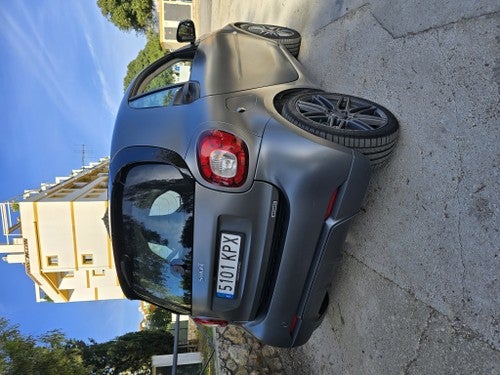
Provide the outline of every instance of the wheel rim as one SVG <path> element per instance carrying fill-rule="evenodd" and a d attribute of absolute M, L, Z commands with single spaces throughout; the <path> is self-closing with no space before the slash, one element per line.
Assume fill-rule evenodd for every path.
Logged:
<path fill-rule="evenodd" d="M 284 27 L 269 25 L 248 25 L 246 29 L 250 32 L 261 36 L 275 38 L 289 38 L 294 36 L 293 30 Z"/>
<path fill-rule="evenodd" d="M 323 94 L 316 94 L 299 99 L 296 104 L 296 108 L 301 115 L 305 118 L 316 123 L 336 129 L 342 129 L 362 131 L 371 131 L 376 130 L 388 124 L 388 118 L 386 114 L 372 103 L 361 99 L 343 95 Z"/>

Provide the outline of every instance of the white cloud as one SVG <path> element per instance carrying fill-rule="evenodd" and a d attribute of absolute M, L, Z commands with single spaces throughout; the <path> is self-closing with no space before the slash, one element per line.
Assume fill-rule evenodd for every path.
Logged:
<path fill-rule="evenodd" d="M 47 89 L 47 94 L 52 98 L 53 102 L 58 103 L 61 107 L 69 109 L 73 106 L 70 103 L 63 87 L 64 78 L 54 58 L 49 52 L 50 50 L 40 36 L 38 31 L 39 27 L 38 20 L 33 18 L 33 13 L 26 9 L 22 3 L 19 4 L 22 16 L 16 19 L 6 12 L 0 12 L 0 29 L 3 36 L 9 44 L 12 50 L 17 56 L 19 61 L 22 62 L 33 77 L 40 82 L 42 82 Z"/>
<path fill-rule="evenodd" d="M 103 99 L 107 109 L 113 116 L 116 115 L 119 104 L 119 98 L 116 98 L 111 91 L 110 85 L 109 85 L 104 72 L 101 65 L 101 60 L 97 55 L 90 35 L 88 31 L 84 29 L 84 35 L 89 52 L 94 64 L 95 70 L 99 80 L 101 92 Z"/>
<path fill-rule="evenodd" d="M 128 34 L 121 31 L 103 17 L 95 4 L 92 9 L 82 7 L 88 4 L 77 3 L 75 6 L 75 14 L 81 25 L 89 52 L 92 58 L 96 73 L 100 83 L 103 100 L 107 107 L 115 116 L 123 94 L 123 81 L 128 63 L 137 56 L 138 51 L 145 45 L 145 37 L 132 34 Z"/>
<path fill-rule="evenodd" d="M 108 152 L 114 119 L 123 95 L 123 80 L 128 62 L 136 57 L 138 50 L 144 46 L 145 41 L 134 34 L 124 34 L 102 16 L 95 2 L 72 2 L 60 0 L 43 4 L 27 2 L 12 2 L 0 12 L 0 41 L 6 57 L 0 68 L 7 78 L 3 83 L 3 94 L 14 105 L 7 108 L 2 118 L 7 120 L 3 129 L 11 129 L 12 144 L 19 142 L 24 147 L 28 139 L 37 146 L 41 146 L 39 132 L 36 127 L 44 128 L 43 141 L 55 146 L 60 155 L 64 145 L 85 143 L 101 156 Z M 23 116 L 19 116 L 19 111 L 24 111 Z"/>

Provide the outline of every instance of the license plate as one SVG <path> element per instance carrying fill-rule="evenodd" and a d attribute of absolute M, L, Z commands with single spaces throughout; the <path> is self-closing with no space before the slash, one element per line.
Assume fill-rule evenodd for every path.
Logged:
<path fill-rule="evenodd" d="M 221 298 L 234 299 L 236 291 L 236 286 L 238 271 L 239 259 L 242 243 L 242 236 L 238 234 L 223 232 L 220 235 L 219 262 L 217 275 L 216 292 L 216 296 Z"/>

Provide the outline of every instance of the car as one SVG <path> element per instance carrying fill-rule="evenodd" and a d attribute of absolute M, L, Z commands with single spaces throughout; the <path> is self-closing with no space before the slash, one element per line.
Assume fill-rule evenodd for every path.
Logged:
<path fill-rule="evenodd" d="M 146 301 L 179 314 L 189 314 L 198 324 L 217 325 L 236 324 L 266 344 L 281 347 L 294 347 L 304 344 L 321 322 L 329 304 L 329 293 L 336 265 L 352 219 L 360 210 L 373 167 L 384 164 L 396 145 L 399 126 L 393 114 L 374 102 L 354 96 L 325 92 L 310 80 L 298 60 L 301 38 L 299 32 L 286 27 L 245 22 L 235 23 L 197 39 L 193 22 L 187 19 L 178 25 L 177 40 L 188 44 L 153 63 L 138 74 L 126 91 L 117 115 L 112 140 L 108 190 L 112 246 L 119 282 L 126 297 Z"/>

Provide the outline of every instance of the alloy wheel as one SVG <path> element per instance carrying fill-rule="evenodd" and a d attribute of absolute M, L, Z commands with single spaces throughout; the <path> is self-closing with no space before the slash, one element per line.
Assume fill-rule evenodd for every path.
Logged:
<path fill-rule="evenodd" d="M 387 125 L 388 119 L 385 113 L 375 106 L 368 102 L 361 99 L 348 96 L 324 93 L 307 96 L 296 102 L 296 109 L 305 118 L 312 121 L 332 128 L 354 130 L 368 131 L 375 130 Z"/>

